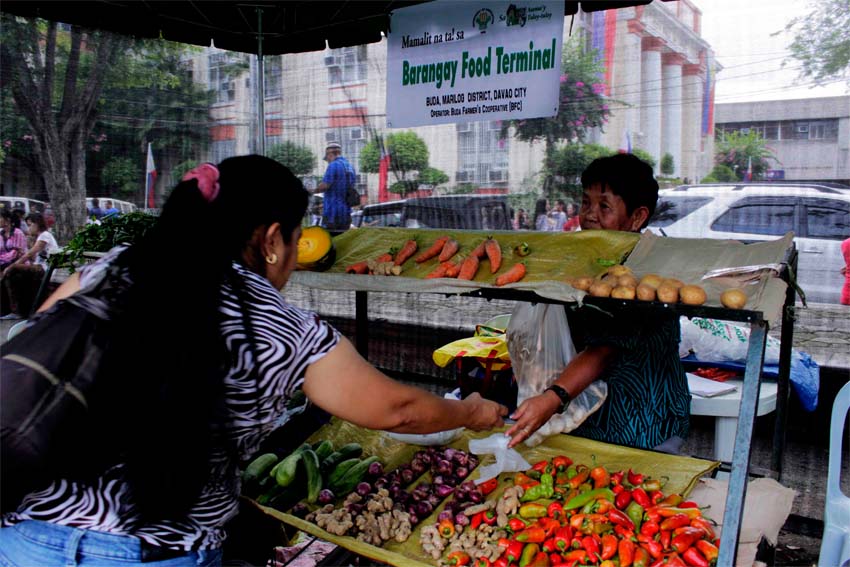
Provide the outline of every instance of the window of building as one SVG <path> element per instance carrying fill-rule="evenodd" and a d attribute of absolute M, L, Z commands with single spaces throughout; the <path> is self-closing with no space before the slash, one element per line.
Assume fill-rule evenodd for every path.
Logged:
<path fill-rule="evenodd" d="M 331 86 L 365 81 L 367 76 L 367 49 L 365 45 L 335 49 L 331 49 L 329 53 L 325 58 L 325 63 L 329 72 L 329 82 Z"/>
<path fill-rule="evenodd" d="M 235 82 L 228 74 L 227 67 L 231 62 L 228 53 L 210 53 L 209 58 L 208 85 L 210 90 L 214 91 L 216 99 L 215 103 L 226 103 L 233 102 L 236 96 L 235 87 Z"/>
<path fill-rule="evenodd" d="M 770 235 L 781 235 L 794 230 L 794 204 L 764 203 L 766 204 L 752 204 L 734 207 L 719 217 L 711 226 L 714 231 Z"/>
<path fill-rule="evenodd" d="M 211 162 L 218 163 L 225 159 L 236 155 L 236 140 L 222 140 L 212 142 L 211 149 L 212 155 Z"/>
<path fill-rule="evenodd" d="M 264 94 L 265 98 L 270 98 L 282 96 L 282 58 L 278 56 L 274 57 L 264 58 Z"/>
<path fill-rule="evenodd" d="M 473 122 L 457 125 L 458 143 L 458 161 L 459 169 L 456 175 L 456 181 L 490 186 L 508 183 L 509 147 L 509 139 L 500 139 L 501 122 L 497 121 L 485 121 L 483 122 Z"/>

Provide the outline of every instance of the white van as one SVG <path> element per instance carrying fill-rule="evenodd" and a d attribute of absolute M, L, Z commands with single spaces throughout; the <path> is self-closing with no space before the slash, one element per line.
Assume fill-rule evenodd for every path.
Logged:
<path fill-rule="evenodd" d="M 24 218 L 32 213 L 40 213 L 44 216 L 49 228 L 55 223 L 55 218 L 50 204 L 39 200 L 15 196 L 0 196 L 0 209 L 17 210 L 15 209 L 24 210 Z"/>

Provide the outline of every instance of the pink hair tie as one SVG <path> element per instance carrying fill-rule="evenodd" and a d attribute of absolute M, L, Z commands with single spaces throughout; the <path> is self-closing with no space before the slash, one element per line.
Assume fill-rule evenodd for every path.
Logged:
<path fill-rule="evenodd" d="M 200 191 L 207 202 L 211 202 L 216 199 L 220 188 L 219 181 L 219 170 L 214 164 L 208 163 L 204 163 L 189 171 L 183 176 L 182 181 L 187 181 L 192 179 L 196 180 Z"/>

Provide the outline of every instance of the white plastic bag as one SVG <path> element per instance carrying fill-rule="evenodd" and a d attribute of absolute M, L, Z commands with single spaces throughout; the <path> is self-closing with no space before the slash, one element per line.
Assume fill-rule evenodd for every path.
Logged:
<path fill-rule="evenodd" d="M 506 447 L 510 440 L 507 436 L 498 433 L 483 439 L 473 439 L 469 441 L 469 452 L 478 455 L 493 454 L 497 461 L 491 465 L 481 466 L 479 474 L 479 478 L 475 480 L 475 484 L 480 484 L 499 475 L 503 472 L 515 472 L 528 470 L 532 466 L 514 449 Z"/>
<path fill-rule="evenodd" d="M 563 370 L 576 354 L 563 305 L 533 304 L 525 302 L 518 302 L 512 314 L 507 332 L 508 349 L 518 386 L 517 406 L 529 398 L 540 394 L 558 378 Z M 550 435 L 572 431 L 602 406 L 607 396 L 607 384 L 601 380 L 596 380 L 582 392 L 574 398 L 563 414 L 556 414 L 525 441 L 527 446 L 536 446 Z"/>
<path fill-rule="evenodd" d="M 746 361 L 750 329 L 727 322 L 708 318 L 696 318 L 690 319 L 680 316 L 681 338 L 679 346 L 679 355 L 683 358 L 693 352 L 699 361 L 708 361 L 721 362 L 727 361 L 742 362 Z M 777 364 L 779 357 L 779 340 L 769 336 L 766 343 L 765 358 L 765 364 Z"/>

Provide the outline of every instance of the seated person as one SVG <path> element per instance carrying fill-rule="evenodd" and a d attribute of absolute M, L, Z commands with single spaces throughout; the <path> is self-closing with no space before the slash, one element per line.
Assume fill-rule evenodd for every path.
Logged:
<path fill-rule="evenodd" d="M 33 238 L 33 246 L 6 269 L 2 280 L 3 292 L 3 297 L 9 300 L 10 313 L 3 317 L 10 319 L 27 317 L 31 311 L 38 289 L 47 269 L 47 259 L 49 255 L 57 251 L 59 247 L 54 237 L 47 229 L 47 224 L 42 213 L 33 213 L 26 217 L 29 235 Z"/>
<path fill-rule="evenodd" d="M 595 380 L 601 378 L 607 382 L 608 396 L 603 406 L 571 433 L 601 441 L 640 448 L 676 452 L 687 434 L 689 423 L 690 395 L 678 352 L 680 332 L 678 315 L 671 313 L 659 313 L 650 318 L 620 311 L 612 317 L 584 307 L 568 314 L 570 326 L 579 354 L 571 360 L 551 388 L 540 395 L 525 400 L 511 416 L 517 422 L 507 432 L 513 446 L 526 439 L 539 428 L 572 397 L 576 396 Z M 581 230 L 601 229 L 638 232 L 647 225 L 655 209 L 659 188 L 650 166 L 629 153 L 595 159 L 582 174 L 583 197 L 579 214 Z"/>

